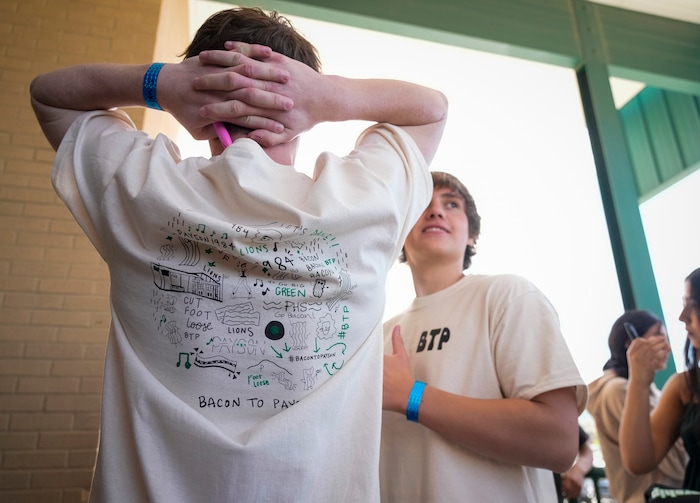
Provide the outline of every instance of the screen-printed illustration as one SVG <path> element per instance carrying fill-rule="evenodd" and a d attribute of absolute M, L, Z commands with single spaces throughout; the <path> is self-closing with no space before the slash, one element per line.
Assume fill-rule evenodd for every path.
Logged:
<path fill-rule="evenodd" d="M 186 380 L 195 373 L 211 372 L 230 383 L 226 392 L 265 388 L 294 403 L 342 369 L 347 357 L 347 338 L 350 332 L 350 310 L 347 301 L 353 290 L 347 256 L 335 236 L 322 230 L 272 222 L 261 225 L 232 224 L 227 228 L 213 228 L 208 224 L 189 220 L 180 213 L 162 227 L 162 242 L 147 267 L 151 269 L 153 318 L 163 354 Z M 199 407 L 216 406 L 214 400 L 199 397 Z"/>

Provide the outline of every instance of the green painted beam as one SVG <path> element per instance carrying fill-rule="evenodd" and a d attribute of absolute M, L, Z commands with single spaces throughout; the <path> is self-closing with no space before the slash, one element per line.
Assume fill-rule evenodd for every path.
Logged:
<path fill-rule="evenodd" d="M 660 17 L 581 0 L 352 0 L 258 0 L 255 5 L 296 15 L 428 40 L 575 69 L 583 60 L 578 39 L 586 33 L 580 33 L 575 20 L 574 10 L 576 3 L 585 2 L 596 20 L 602 60 L 607 64 L 610 75 L 648 83 L 654 86 L 700 96 L 700 25 Z"/>
<path fill-rule="evenodd" d="M 608 65 L 611 75 L 647 83 L 648 85 L 689 94 L 700 95 L 700 25 L 636 12 L 600 5 L 595 9 L 601 28 L 601 40 L 605 45 L 606 54 L 605 61 Z"/>
<path fill-rule="evenodd" d="M 635 173 L 637 192 L 641 196 L 655 192 L 656 188 L 660 186 L 662 182 L 656 168 L 656 159 L 649 138 L 648 124 L 646 120 L 639 100 L 633 99 L 620 110 L 620 114 Z"/>
<path fill-rule="evenodd" d="M 467 0 L 463 2 L 452 0 L 360 0 L 349 2 L 334 0 L 259 0 L 256 5 L 269 10 L 273 9 L 289 14 L 436 42 L 561 66 L 574 67 L 577 61 L 575 53 L 576 42 L 574 33 L 570 30 L 562 30 L 561 26 L 570 18 L 570 8 L 567 0 L 495 0 L 483 1 Z"/>
<path fill-rule="evenodd" d="M 582 0 L 574 0 L 583 63 L 576 71 L 583 106 L 591 142 L 604 209 L 624 307 L 628 309 L 646 309 L 663 317 L 662 309 L 639 208 L 634 169 L 621 118 L 614 104 L 601 32 L 600 19 L 589 3 Z M 671 354 L 665 370 L 656 373 L 655 381 L 660 387 L 675 371 L 675 363 Z"/>
<path fill-rule="evenodd" d="M 577 76 L 594 156 L 598 178 L 624 305 L 626 309 L 647 309 L 657 313 L 662 312 L 640 215 L 632 161 L 628 151 L 620 120 L 614 108 L 606 69 L 601 64 L 589 63 L 577 70 Z"/>
<path fill-rule="evenodd" d="M 578 21 L 582 33 L 588 34 L 581 37 L 582 52 L 586 54 L 586 62 L 577 71 L 577 77 L 594 156 L 602 196 L 620 283 L 625 308 L 643 308 L 661 312 L 655 284 L 644 282 L 635 285 L 635 279 L 653 276 L 638 204 L 633 165 L 628 149 L 621 121 L 614 104 L 606 66 L 602 60 L 600 42 L 596 35 L 599 28 L 595 17 L 582 0 L 579 4 Z"/>
<path fill-rule="evenodd" d="M 652 87 L 646 87 L 619 111 L 632 157 L 638 193 L 640 202 L 648 199 L 695 170 L 700 162 L 700 97 Z"/>

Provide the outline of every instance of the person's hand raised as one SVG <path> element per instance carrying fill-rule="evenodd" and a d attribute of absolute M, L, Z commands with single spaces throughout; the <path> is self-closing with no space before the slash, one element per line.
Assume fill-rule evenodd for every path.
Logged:
<path fill-rule="evenodd" d="M 671 351 L 670 345 L 666 337 L 657 335 L 659 328 L 656 324 L 650 328 L 644 336 L 634 339 L 630 344 L 627 353 L 630 377 L 647 385 L 652 383 L 656 372 L 665 368 L 667 363 L 668 356 Z"/>
<path fill-rule="evenodd" d="M 270 82 L 283 82 L 290 77 L 283 69 L 261 64 L 253 58 L 263 59 L 272 53 L 269 47 L 245 44 L 234 51 L 210 51 L 221 55 L 208 61 L 207 58 L 193 57 L 185 59 L 180 64 L 166 65 L 159 76 L 158 95 L 160 105 L 174 116 L 195 138 L 200 140 L 216 138 L 216 133 L 212 125 L 213 119 L 201 114 L 202 107 L 218 105 L 223 114 L 221 119 L 248 129 L 268 129 L 272 131 L 283 131 L 283 125 L 266 117 L 270 110 L 284 110 L 292 107 L 292 100 L 265 90 Z"/>
<path fill-rule="evenodd" d="M 211 73 L 194 80 L 195 89 L 206 91 L 217 91 L 225 98 L 202 107 L 201 112 L 202 116 L 212 120 L 230 122 L 250 130 L 248 137 L 267 147 L 290 141 L 300 134 L 326 119 L 328 112 L 323 109 L 329 87 L 325 77 L 305 64 L 270 50 L 266 47 L 236 42 L 226 42 L 227 51 L 204 51 L 198 57 L 204 65 L 216 65 L 229 70 L 222 73 Z"/>

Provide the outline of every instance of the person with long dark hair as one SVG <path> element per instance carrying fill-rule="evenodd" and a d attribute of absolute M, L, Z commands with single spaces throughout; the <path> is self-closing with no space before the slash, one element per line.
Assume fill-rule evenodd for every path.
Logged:
<path fill-rule="evenodd" d="M 686 277 L 682 311 L 678 319 L 686 325 L 687 337 L 684 350 L 686 370 L 670 377 L 664 387 L 657 407 L 651 412 L 644 392 L 653 379 L 655 371 L 664 366 L 669 350 L 667 338 L 651 337 L 640 338 L 632 341 L 628 350 L 630 373 L 628 392 L 620 427 L 620 443 L 623 464 L 628 471 L 635 474 L 647 473 L 656 467 L 676 441 L 681 438 L 689 457 L 683 482 L 683 489 L 700 490 L 700 373 L 698 366 L 700 355 L 700 267 Z"/>
<path fill-rule="evenodd" d="M 628 385 L 629 370 L 627 356 L 627 350 L 634 336 L 642 334 L 646 337 L 666 338 L 666 328 L 660 319 L 652 313 L 644 310 L 628 310 L 613 323 L 608 339 L 610 357 L 603 367 L 604 374 L 589 384 L 589 400 L 587 408 L 595 420 L 597 434 L 605 463 L 605 471 L 611 494 L 619 503 L 644 503 L 644 492 L 652 483 L 659 483 L 672 487 L 681 487 L 687 456 L 681 442 L 677 442 L 660 464 L 648 473 L 641 475 L 630 474 L 623 466 L 620 451 L 619 428 Z M 651 411 L 657 406 L 661 392 L 652 381 L 648 387 L 646 395 Z"/>

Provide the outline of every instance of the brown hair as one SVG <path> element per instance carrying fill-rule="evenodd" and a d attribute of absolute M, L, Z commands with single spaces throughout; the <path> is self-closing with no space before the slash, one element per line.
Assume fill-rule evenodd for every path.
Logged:
<path fill-rule="evenodd" d="M 613 369 L 618 377 L 628 378 L 629 374 L 627 355 L 627 350 L 630 340 L 625 328 L 625 323 L 630 323 L 639 335 L 644 335 L 651 327 L 657 323 L 664 323 L 661 319 L 651 312 L 644 310 L 629 310 L 624 313 L 613 323 L 608 339 L 608 344 L 610 352 L 610 357 L 603 367 L 603 370 Z"/>
<path fill-rule="evenodd" d="M 687 371 L 686 378 L 691 394 L 691 403 L 700 403 L 700 352 L 695 349 L 689 337 L 686 340 L 684 349 L 685 363 Z M 695 311 L 696 315 L 700 317 L 700 267 L 690 273 L 684 280 L 690 284 L 690 299 L 688 299 L 691 309 Z M 700 423 L 697 424 L 697 434 L 700 435 Z"/>
<path fill-rule="evenodd" d="M 299 61 L 320 72 L 321 65 L 317 50 L 312 44 L 296 31 L 289 20 L 274 10 L 268 13 L 257 7 L 238 7 L 217 12 L 208 18 L 200 27 L 184 54 L 186 58 L 196 56 L 204 50 L 224 50 L 224 42 L 229 41 L 235 41 L 268 46 L 274 51 Z"/>
<path fill-rule="evenodd" d="M 476 249 L 475 245 L 480 234 L 480 228 L 481 218 L 477 210 L 476 204 L 474 199 L 466 187 L 457 177 L 445 172 L 433 171 L 431 174 L 433 182 L 433 189 L 448 188 L 456 193 L 463 201 L 466 215 L 468 220 L 469 232 L 469 237 L 473 239 L 474 245 L 467 245 L 464 256 L 463 265 L 463 270 L 469 269 L 471 263 L 471 259 L 476 253 Z M 405 246 L 399 257 L 399 262 L 406 262 Z"/>

